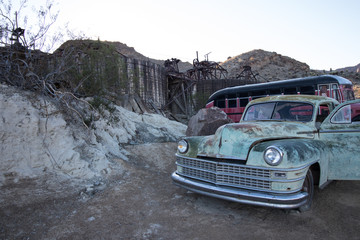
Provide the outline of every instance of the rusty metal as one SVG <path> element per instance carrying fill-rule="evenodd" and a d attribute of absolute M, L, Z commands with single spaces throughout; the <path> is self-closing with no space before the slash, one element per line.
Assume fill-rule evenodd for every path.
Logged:
<path fill-rule="evenodd" d="M 218 79 L 223 79 L 227 78 L 227 70 L 220 66 L 217 62 L 209 61 L 208 58 L 209 53 L 205 55 L 206 60 L 202 61 L 199 61 L 198 55 L 197 58 L 193 60 L 193 68 L 188 70 L 186 73 L 186 76 L 191 79 L 196 80 Z"/>
<path fill-rule="evenodd" d="M 10 38 L 11 41 L 19 42 L 19 38 L 22 36 L 24 36 L 25 31 L 26 30 L 19 27 L 17 28 L 13 30 L 12 29 L 12 34 Z"/>
<path fill-rule="evenodd" d="M 244 81 L 246 83 L 257 83 L 259 82 L 257 78 L 259 75 L 258 73 L 253 73 L 251 66 L 249 66 L 247 65 L 243 67 L 243 71 L 239 74 L 236 75 L 236 79 L 240 79 Z"/>
<path fill-rule="evenodd" d="M 179 73 L 179 69 L 178 64 L 180 61 L 179 59 L 173 58 L 171 60 L 169 59 L 165 60 L 164 64 L 166 72 L 169 73 Z"/>

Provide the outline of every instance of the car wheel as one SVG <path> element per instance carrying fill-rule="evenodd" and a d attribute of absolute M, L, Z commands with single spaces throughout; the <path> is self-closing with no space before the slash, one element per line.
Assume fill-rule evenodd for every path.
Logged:
<path fill-rule="evenodd" d="M 314 193 L 314 182 L 313 178 L 312 171 L 309 169 L 307 173 L 302 187 L 302 191 L 309 193 L 305 204 L 299 207 L 299 211 L 302 212 L 304 212 L 310 210 Z"/>

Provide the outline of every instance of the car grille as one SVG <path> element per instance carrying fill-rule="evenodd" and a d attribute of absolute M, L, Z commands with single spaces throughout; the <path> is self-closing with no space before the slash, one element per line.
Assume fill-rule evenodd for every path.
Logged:
<path fill-rule="evenodd" d="M 242 164 L 228 163 L 223 162 L 214 160 L 206 160 L 194 158 L 185 158 L 177 156 L 178 174 L 188 177 L 208 182 L 217 185 L 236 187 L 241 188 L 258 190 L 262 190 L 266 191 L 271 189 L 270 170 L 250 167 Z"/>

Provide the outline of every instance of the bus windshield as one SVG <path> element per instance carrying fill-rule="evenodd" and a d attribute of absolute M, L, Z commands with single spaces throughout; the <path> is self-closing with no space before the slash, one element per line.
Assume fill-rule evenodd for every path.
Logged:
<path fill-rule="evenodd" d="M 355 98 L 354 93 L 351 87 L 352 86 L 346 86 L 345 84 L 345 87 L 343 89 L 344 100 L 346 101 L 350 100 L 354 100 Z"/>
<path fill-rule="evenodd" d="M 283 121 L 289 121 L 308 122 L 312 120 L 313 110 L 313 105 L 308 103 L 298 102 L 270 102 L 265 103 L 255 104 L 248 108 L 242 121 L 266 121 L 270 120 Z"/>

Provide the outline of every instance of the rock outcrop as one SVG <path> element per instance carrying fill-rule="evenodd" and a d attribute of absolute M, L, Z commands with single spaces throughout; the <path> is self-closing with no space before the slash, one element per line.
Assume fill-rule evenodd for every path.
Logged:
<path fill-rule="evenodd" d="M 258 80 L 261 82 L 278 80 L 309 76 L 310 70 L 307 64 L 303 63 L 289 57 L 283 56 L 274 52 L 270 52 L 262 50 L 254 50 L 249 52 L 230 58 L 226 61 L 220 64 L 223 67 L 228 71 L 228 77 L 235 77 L 243 71 L 244 66 L 250 66 L 253 72 L 259 74 Z"/>

